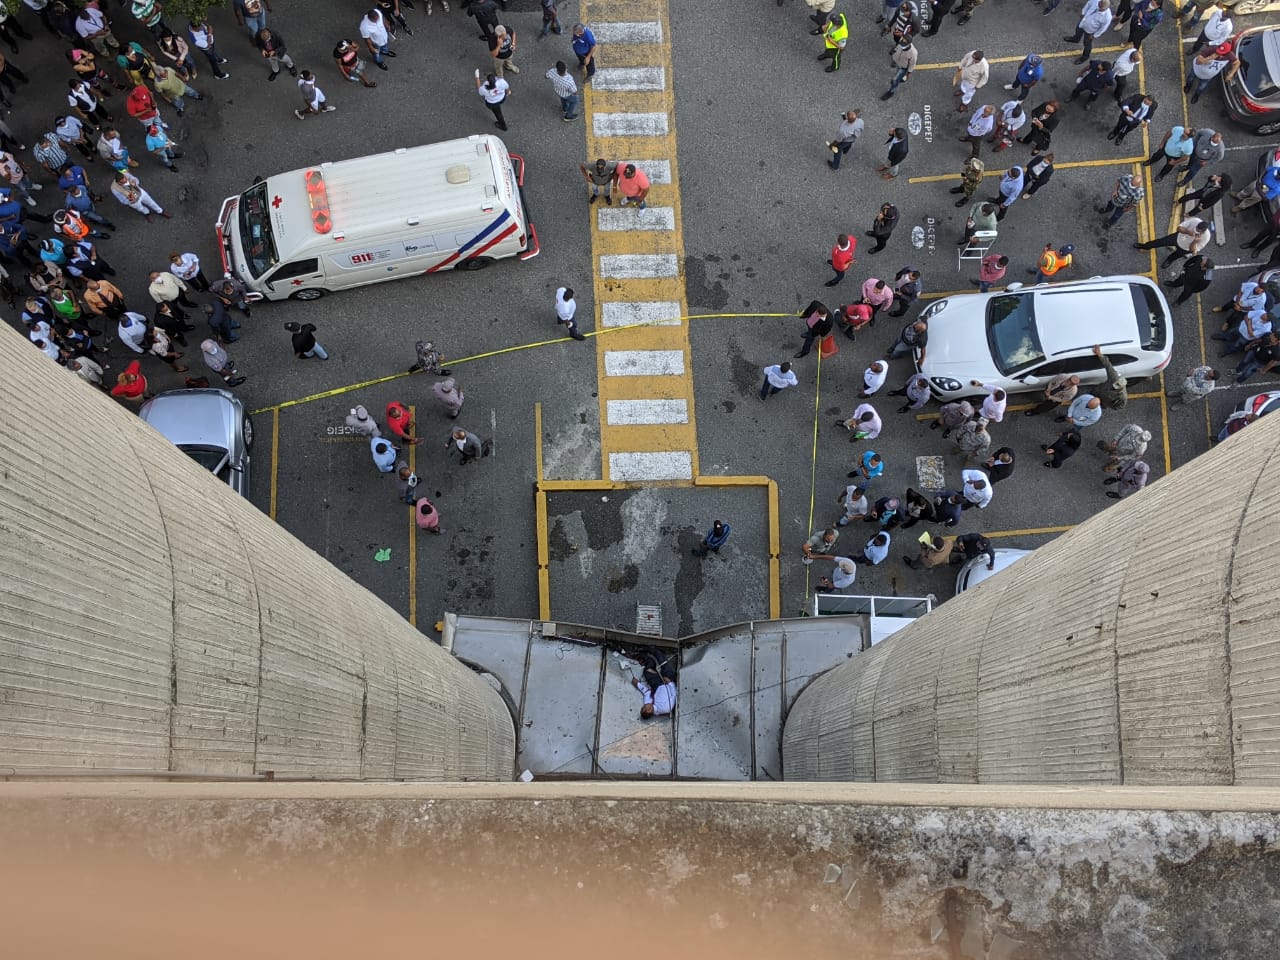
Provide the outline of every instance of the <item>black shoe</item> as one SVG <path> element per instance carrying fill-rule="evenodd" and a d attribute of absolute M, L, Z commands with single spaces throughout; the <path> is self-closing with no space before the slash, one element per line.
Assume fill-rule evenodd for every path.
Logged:
<path fill-rule="evenodd" d="M 393 51 L 388 50 L 384 55 L 393 58 L 397 57 L 397 54 Z"/>
<path fill-rule="evenodd" d="M 296 78 L 298 75 L 298 71 L 296 67 L 290 67 L 289 71 L 291 75 Z M 395 54 L 388 52 L 387 56 L 395 56 Z"/>
<path fill-rule="evenodd" d="M 962 26 L 968 23 L 971 19 L 971 14 L 963 14 L 956 20 L 957 26 Z"/>
<path fill-rule="evenodd" d="M 954 207 L 959 208 L 965 206 L 968 201 L 967 198 L 962 198 L 955 202 Z"/>
<path fill-rule="evenodd" d="M 887 91 L 881 95 L 880 98 L 881 101 L 887 101 L 894 96 L 894 91 Z"/>
<path fill-rule="evenodd" d="M 827 164 L 830 168 L 834 170 L 838 170 L 838 168 L 835 164 L 833 160 L 827 160 Z"/>
<path fill-rule="evenodd" d="M 1104 485 L 1108 485 L 1115 484 L 1119 482 L 1119 477 L 1108 477 L 1102 481 Z"/>
<path fill-rule="evenodd" d="M 268 82 L 273 82 L 278 79 L 279 71 L 276 71 L 269 74 Z"/>
<path fill-rule="evenodd" d="M 1082 64 L 1087 62 L 1089 58 L 1085 56 L 1081 56 L 1072 61 L 1075 64 Z"/>
<path fill-rule="evenodd" d="M 858 471 L 848 472 L 847 477 L 852 478 L 856 477 L 860 475 Z"/>
<path fill-rule="evenodd" d="M 1120 494 L 1111 491 L 1107 491 L 1105 495 L 1109 498 L 1116 499 L 1121 499 Z"/>
<path fill-rule="evenodd" d="M 385 71 L 389 70 L 385 63 L 375 61 L 375 65 L 380 69 Z"/>

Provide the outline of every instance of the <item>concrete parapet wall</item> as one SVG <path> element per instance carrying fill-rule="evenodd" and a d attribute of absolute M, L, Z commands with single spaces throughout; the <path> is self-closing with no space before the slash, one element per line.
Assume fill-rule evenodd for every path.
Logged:
<path fill-rule="evenodd" d="M 0 841 L 8 869 L 0 873 L 0 900 L 7 906 L 6 941 L 14 956 L 75 955 L 76 935 L 88 929 L 98 958 L 147 957 L 180 939 L 184 956 L 200 960 L 250 945 L 253 956 L 348 957 L 351 949 L 430 943 L 432 956 L 458 942 L 476 955 L 651 957 L 658 947 L 696 957 L 1018 958 L 1022 960 L 1184 960 L 1191 957 L 1273 960 L 1280 927 L 1279 793 L 1269 790 L 1000 788 L 942 785 L 595 783 L 471 784 L 238 784 L 0 783 Z M 58 915 L 77 917 L 76 924 L 43 922 Z"/>
<path fill-rule="evenodd" d="M 7 417 L 0 450 L 0 769 L 85 768 L 233 775 L 275 774 L 335 778 L 507 779 L 513 774 L 514 734 L 511 716 L 495 691 L 378 599 L 279 527 L 143 423 L 2 327 L 0 345 L 6 375 L 0 381 Z"/>
<path fill-rule="evenodd" d="M 1110 507 L 990 580 L 945 604 L 816 682 L 797 700 L 787 720 L 783 750 L 785 779 L 983 783 L 1160 784 L 1280 785 L 1280 596 L 1274 585 L 1273 546 L 1280 534 L 1280 416 L 1260 421 L 1140 493 Z"/>

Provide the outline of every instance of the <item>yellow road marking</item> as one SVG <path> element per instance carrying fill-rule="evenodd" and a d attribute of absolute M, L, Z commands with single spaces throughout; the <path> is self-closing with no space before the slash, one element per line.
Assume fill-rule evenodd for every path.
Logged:
<path fill-rule="evenodd" d="M 1023 536 L 1054 534 L 1061 533 L 1073 529 L 1074 525 L 1062 525 L 1038 528 L 1030 528 L 1000 531 L 985 532 L 985 536 L 990 539 Z"/>
<path fill-rule="evenodd" d="M 272 461 L 270 477 L 269 516 L 274 522 L 277 513 L 279 442 L 279 407 L 272 408 Z"/>
<path fill-rule="evenodd" d="M 917 64 L 915 71 L 947 69 L 956 70 L 957 63 L 944 63 Z M 1079 56 L 1078 50 L 1068 50 L 1042 54 L 1042 58 L 1062 58 Z M 1094 54 L 1117 52 L 1124 50 L 1128 45 L 1123 45 L 1106 46 L 1094 48 L 1091 54 L 1092 59 Z M 1025 55 L 995 58 L 986 58 L 988 63 L 1021 63 Z"/>
<path fill-rule="evenodd" d="M 409 513 L 408 572 L 409 591 L 408 606 L 409 610 L 408 621 L 416 627 L 417 598 L 416 579 L 416 553 L 417 535 L 416 508 L 410 508 Z M 411 473 L 416 473 L 416 444 L 408 444 L 409 466 Z M 410 422 L 416 423 L 416 406 L 409 404 Z"/>

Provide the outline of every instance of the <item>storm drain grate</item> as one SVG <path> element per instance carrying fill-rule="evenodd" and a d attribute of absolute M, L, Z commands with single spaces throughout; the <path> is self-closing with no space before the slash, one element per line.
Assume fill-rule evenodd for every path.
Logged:
<path fill-rule="evenodd" d="M 655 605 L 637 604 L 636 624 L 635 633 L 650 636 L 662 636 L 661 617 L 661 605 Z"/>

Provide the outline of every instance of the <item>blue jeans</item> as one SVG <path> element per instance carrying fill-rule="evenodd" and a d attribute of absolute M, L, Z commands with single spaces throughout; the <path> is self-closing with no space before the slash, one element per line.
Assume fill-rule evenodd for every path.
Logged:
<path fill-rule="evenodd" d="M 782 389 L 771 385 L 767 377 L 765 377 L 759 392 L 760 399 L 765 400 L 770 396 L 778 392 Z"/>
<path fill-rule="evenodd" d="M 307 358 L 317 357 L 322 360 L 326 360 L 329 358 L 327 352 L 319 342 L 316 342 L 311 350 L 304 353 L 303 356 Z"/>
<path fill-rule="evenodd" d="M 1051 12 L 1052 10 L 1056 9 L 1061 2 L 1061 0 L 1048 0 L 1045 6 L 1045 13 Z"/>
<path fill-rule="evenodd" d="M 1107 226 L 1114 226 L 1124 215 L 1126 211 L 1125 207 L 1116 205 L 1113 200 L 1109 200 L 1106 209 L 1108 215 Z"/>
<path fill-rule="evenodd" d="M 384 56 L 389 52 L 389 44 L 383 44 L 378 47 L 373 56 L 375 63 L 382 64 Z"/>
<path fill-rule="evenodd" d="M 257 34 L 267 26 L 267 12 L 264 6 L 257 16 L 245 16 L 245 26 L 252 38 L 256 38 Z"/>
<path fill-rule="evenodd" d="M 1257 359 L 1255 351 L 1251 349 L 1246 352 L 1241 362 L 1237 366 L 1234 371 L 1237 375 L 1235 381 L 1238 385 L 1243 383 L 1260 369 L 1262 365 Z"/>
<path fill-rule="evenodd" d="M 991 287 L 991 282 L 985 281 L 979 281 L 979 293 L 988 293 Z"/>
<path fill-rule="evenodd" d="M 853 144 L 853 140 L 848 142 L 841 142 L 837 144 L 838 150 L 834 152 L 833 157 L 830 163 L 833 169 L 839 169 L 842 158 L 849 152 Z"/>
<path fill-rule="evenodd" d="M 890 84 L 888 92 L 893 93 L 904 79 L 908 72 L 905 68 L 899 67 L 896 71 L 895 75 Z"/>
<path fill-rule="evenodd" d="M 1045 282 L 1050 279 L 1050 278 L 1041 272 L 1042 271 L 1037 270 L 1035 279 L 1035 283 L 1037 284 Z"/>
<path fill-rule="evenodd" d="M 578 95 L 574 94 L 567 97 L 561 97 L 560 100 L 562 107 L 563 115 L 565 119 L 575 119 L 579 100 Z"/>

